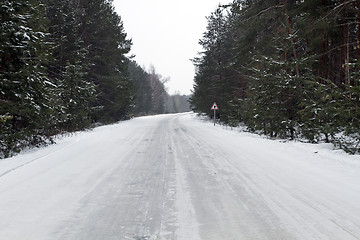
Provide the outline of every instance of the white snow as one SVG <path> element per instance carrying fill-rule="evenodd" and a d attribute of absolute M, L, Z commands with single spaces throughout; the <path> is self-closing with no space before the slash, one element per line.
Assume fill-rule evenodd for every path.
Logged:
<path fill-rule="evenodd" d="M 199 119 L 193 113 L 138 118 L 114 125 L 99 127 L 90 132 L 82 132 L 58 140 L 56 145 L 23 153 L 13 158 L 0 160 L 0 239 L 38 240 L 57 239 L 129 239 L 228 240 L 256 239 L 343 240 L 360 239 L 360 156 L 350 156 L 341 151 L 334 151 L 330 145 L 314 145 L 296 142 L 284 142 L 265 139 L 259 136 L 225 128 Z"/>

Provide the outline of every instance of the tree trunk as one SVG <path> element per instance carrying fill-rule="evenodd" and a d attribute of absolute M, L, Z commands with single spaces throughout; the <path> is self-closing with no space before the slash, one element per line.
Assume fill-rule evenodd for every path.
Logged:
<path fill-rule="evenodd" d="M 333 80 L 332 79 L 332 67 L 333 61 L 332 57 L 333 58 L 332 52 L 331 48 L 332 50 L 332 39 L 330 39 L 328 44 L 329 46 L 328 48 L 330 49 L 328 59 L 328 68 L 327 79 Z"/>
<path fill-rule="evenodd" d="M 345 83 L 346 85 L 350 85 L 350 74 L 349 57 L 350 59 L 349 54 L 350 51 L 349 46 L 349 24 L 347 24 L 346 23 L 344 32 L 345 31 L 344 35 L 345 39 L 345 58 Z"/>
<path fill-rule="evenodd" d="M 287 21 L 288 27 L 287 25 L 288 31 L 288 33 L 290 37 L 292 44 L 293 48 L 293 52 L 295 61 L 296 72 L 297 76 L 300 76 L 300 73 L 298 65 L 298 55 L 296 42 L 294 36 L 292 36 L 292 31 L 293 33 L 291 19 L 288 13 L 287 4 L 287 0 L 284 0 L 284 10 Z"/>
<path fill-rule="evenodd" d="M 358 22 L 357 31 L 357 41 L 356 45 L 357 51 L 357 61 L 360 62 L 360 1 L 357 1 L 357 10 L 358 8 L 357 17 L 357 24 Z M 360 81 L 355 81 L 354 84 L 354 86 L 357 86 L 357 83 Z M 357 71 L 360 71 L 360 67 L 358 64 Z"/>

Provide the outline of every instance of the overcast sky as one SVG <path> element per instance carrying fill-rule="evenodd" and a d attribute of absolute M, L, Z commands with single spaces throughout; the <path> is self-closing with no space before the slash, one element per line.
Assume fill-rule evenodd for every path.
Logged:
<path fill-rule="evenodd" d="M 205 17 L 210 15 L 220 3 L 225 4 L 232 2 L 231 0 L 114 0 L 114 4 L 117 12 L 123 20 L 125 31 L 133 42 L 131 53 L 136 55 L 135 59 L 138 64 L 148 69 L 151 64 L 154 66 L 158 73 L 165 77 L 170 77 L 170 81 L 166 85 L 170 94 L 174 94 L 176 90 L 182 94 L 189 94 L 193 86 L 193 80 L 195 71 L 190 59 L 196 57 L 201 48 L 198 42 L 204 32 L 206 31 L 207 21 Z"/>

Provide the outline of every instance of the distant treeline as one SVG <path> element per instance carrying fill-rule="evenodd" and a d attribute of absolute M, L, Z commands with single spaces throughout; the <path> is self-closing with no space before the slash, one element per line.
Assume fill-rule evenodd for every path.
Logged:
<path fill-rule="evenodd" d="M 256 131 L 272 137 L 295 139 L 306 139 L 311 142 L 331 142 L 352 153 L 359 152 L 360 134 L 360 1 L 348 0 L 313 0 L 309 1 L 283 0 L 237 0 L 225 6 L 221 6 L 208 17 L 208 27 L 200 42 L 204 51 L 193 60 L 197 68 L 194 87 L 194 93 L 190 101 L 194 111 L 211 115 L 210 108 L 215 100 L 220 108 L 221 120 L 229 125 L 237 125 L 241 122 L 245 123 L 250 131 Z"/>
<path fill-rule="evenodd" d="M 9 156 L 27 146 L 35 146 L 51 141 L 51 135 L 85 129 L 96 123 L 106 124 L 129 118 L 134 115 L 184 111 L 184 96 L 169 96 L 165 90 L 163 78 L 152 69 L 149 74 L 126 56 L 132 45 L 131 40 L 127 39 L 120 16 L 116 13 L 111 0 L 2 0 L 0 4 L 0 141 L 0 158 Z"/>
<path fill-rule="evenodd" d="M 131 78 L 135 86 L 136 91 L 135 94 L 136 103 L 134 108 L 133 113 L 139 115 L 159 114 L 168 113 L 173 113 L 186 112 L 191 111 L 189 101 L 189 96 L 185 95 L 177 94 L 169 95 L 165 87 L 165 83 L 169 81 L 169 78 L 165 78 L 156 72 L 154 66 L 150 66 L 150 70 L 146 71 L 135 62 L 131 61 L 129 65 L 129 70 Z"/>

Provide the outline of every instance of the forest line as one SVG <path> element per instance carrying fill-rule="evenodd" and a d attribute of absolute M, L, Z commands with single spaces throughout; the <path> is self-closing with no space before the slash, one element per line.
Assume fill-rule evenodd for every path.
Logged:
<path fill-rule="evenodd" d="M 210 106 L 216 100 L 221 110 L 221 121 L 234 126 L 241 122 L 245 124 L 249 131 L 257 132 L 273 137 L 288 139 L 300 139 L 315 143 L 322 142 L 330 142 L 351 153 L 359 152 L 360 134 L 360 1 L 320 0 L 305 1 L 289 0 L 236 0 L 226 5 L 221 6 L 209 16 L 207 30 L 199 42 L 204 50 L 192 60 L 197 67 L 193 95 L 190 100 L 194 111 L 211 115 Z"/>

